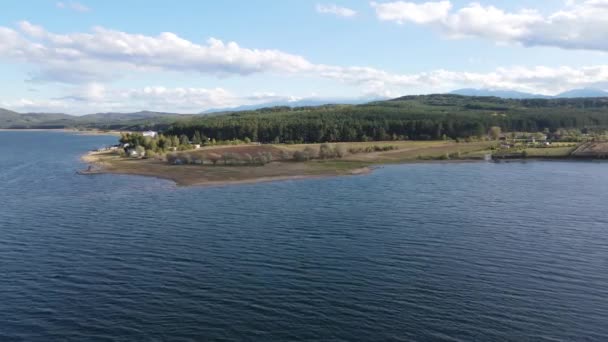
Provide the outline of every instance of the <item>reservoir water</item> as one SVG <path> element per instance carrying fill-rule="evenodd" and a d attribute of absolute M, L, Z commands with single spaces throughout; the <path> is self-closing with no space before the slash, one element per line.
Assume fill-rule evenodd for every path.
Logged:
<path fill-rule="evenodd" d="M 180 188 L 167 181 L 143 177 L 110 175 L 78 176 L 75 171 L 84 167 L 78 157 L 87 150 L 115 142 L 117 137 L 89 136 L 49 132 L 0 132 L 0 341 L 387 341 L 470 340 L 555 341 L 607 341 L 608 333 L 608 163 L 560 162 L 429 164 L 386 166 L 369 175 L 208 188 Z"/>

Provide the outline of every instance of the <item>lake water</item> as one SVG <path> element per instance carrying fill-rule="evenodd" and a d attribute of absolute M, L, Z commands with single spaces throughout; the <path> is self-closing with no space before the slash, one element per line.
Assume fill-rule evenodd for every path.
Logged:
<path fill-rule="evenodd" d="M 515 341 L 608 340 L 608 163 L 563 162 L 423 164 L 383 167 L 370 175 L 209 188 L 180 188 L 167 181 L 142 177 L 109 175 L 77 176 L 75 171 L 84 167 L 78 156 L 87 150 L 115 142 L 115 137 L 39 132 L 0 132 L 0 341 L 243 341 L 344 341 L 511 340 Z"/>

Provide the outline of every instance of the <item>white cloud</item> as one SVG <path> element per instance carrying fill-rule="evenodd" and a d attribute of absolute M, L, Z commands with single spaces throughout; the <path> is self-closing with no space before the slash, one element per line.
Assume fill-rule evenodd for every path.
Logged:
<path fill-rule="evenodd" d="M 437 70 L 412 74 L 394 74 L 373 68 L 353 67 L 319 66 L 318 70 L 320 76 L 353 85 L 360 90 L 352 96 L 368 97 L 394 97 L 411 94 L 441 93 L 460 88 L 469 87 L 519 91 L 551 95 L 575 88 L 590 87 L 604 89 L 608 89 L 608 65 L 577 67 L 521 67 L 499 68 L 491 72 L 483 73 L 460 71 Z M 130 89 L 114 89 L 98 83 L 92 83 L 72 88 L 69 96 L 52 99 L 19 99 L 12 101 L 0 101 L 0 106 L 23 112 L 33 111 L 82 113 L 113 111 L 131 112 L 145 109 L 157 111 L 188 113 L 196 113 L 211 108 L 227 108 L 245 105 L 262 104 L 270 102 L 290 102 L 302 99 L 316 98 L 316 96 L 303 96 L 283 95 L 270 92 L 261 92 L 245 95 L 237 94 L 221 88 L 192 88 L 184 87 L 170 88 L 159 86 Z"/>
<path fill-rule="evenodd" d="M 485 6 L 475 2 L 454 11 L 451 1 L 417 3 L 400 1 L 394 2 L 378 3 L 372 2 L 371 6 L 375 9 L 378 19 L 385 21 L 391 21 L 402 24 L 408 22 L 421 25 L 427 25 L 442 32 L 446 36 L 452 38 L 475 37 L 487 39 L 499 42 L 513 42 L 522 44 L 526 46 L 552 46 L 567 49 L 579 49 L 608 51 L 608 17 L 608 0 L 581 0 L 577 1 L 567 1 L 564 8 L 551 14 L 545 15 L 536 10 L 530 9 L 524 9 L 514 12 L 509 12 L 494 6 Z"/>
<path fill-rule="evenodd" d="M 97 77 L 110 78 L 127 70 L 162 70 L 184 72 L 196 72 L 223 75 L 237 74 L 244 75 L 263 72 L 292 73 L 304 71 L 311 68 L 312 64 L 302 57 L 275 50 L 244 49 L 234 42 L 225 42 L 211 37 L 205 44 L 196 44 L 169 32 L 162 33 L 157 36 L 133 34 L 97 27 L 90 33 L 55 34 L 47 31 L 43 28 L 24 21 L 19 24 L 19 30 L 0 26 L 0 57 L 31 63 L 41 68 L 33 80 L 50 80 L 64 82 L 84 82 L 98 80 Z"/>
<path fill-rule="evenodd" d="M 450 1 L 428 2 L 420 4 L 416 3 L 400 1 L 395 2 L 381 3 L 371 2 L 371 6 L 374 8 L 379 19 L 385 21 L 394 21 L 401 24 L 405 22 L 413 22 L 419 24 L 426 24 L 441 20 L 447 16 L 452 6 Z"/>
<path fill-rule="evenodd" d="M 162 33 L 157 36 L 133 34 L 96 27 L 92 33 L 55 34 L 28 22 L 21 22 L 18 29 L 0 27 L 0 58 L 30 64 L 37 69 L 31 76 L 31 81 L 52 81 L 67 84 L 84 84 L 79 91 L 72 91 L 70 96 L 47 103 L 55 107 L 66 103 L 78 108 L 86 102 L 91 103 L 91 108 L 131 108 L 136 107 L 157 110 L 190 112 L 212 107 L 227 107 L 253 103 L 269 98 L 266 94 L 257 99 L 251 96 L 238 96 L 219 88 L 206 89 L 196 88 L 153 88 L 117 91 L 107 87 L 111 82 L 125 75 L 132 77 L 139 72 L 158 71 L 180 72 L 185 74 L 200 73 L 222 76 L 229 75 L 248 75 L 256 73 L 271 73 L 279 75 L 327 79 L 342 83 L 353 90 L 352 96 L 365 95 L 393 96 L 447 91 L 463 87 L 479 87 L 497 89 L 508 89 L 547 94 L 552 94 L 578 87 L 608 88 L 608 65 L 548 68 L 543 66 L 499 68 L 491 72 L 478 72 L 438 70 L 408 74 L 391 72 L 370 67 L 315 64 L 300 56 L 280 51 L 244 48 L 233 42 L 228 43 L 212 38 L 204 44 L 193 43 L 172 33 Z M 487 24 L 472 25 L 463 13 L 457 19 L 451 15 L 441 22 L 459 28 L 451 32 L 469 35 Z M 511 37 L 520 35 L 518 26 L 501 26 L 488 34 L 494 36 Z M 511 22 L 516 20 L 498 12 L 494 21 L 503 16 L 504 21 Z M 527 12 L 518 19 L 523 23 L 535 14 Z M 607 6 L 608 1 L 594 4 Z M 480 9 L 471 4 L 470 10 Z M 427 14 L 425 21 L 434 16 Z"/>
<path fill-rule="evenodd" d="M 323 14 L 332 14 L 340 17 L 344 17 L 348 18 L 353 17 L 357 15 L 356 11 L 352 9 L 338 6 L 334 4 L 316 4 L 316 12 Z"/>
<path fill-rule="evenodd" d="M 577 67 L 563 67 L 551 68 L 542 66 L 534 67 L 519 67 L 499 68 L 491 72 L 483 73 L 476 72 L 439 70 L 410 74 L 396 74 L 372 68 L 360 67 L 341 67 L 327 66 L 319 68 L 322 77 L 333 79 L 338 81 L 361 86 L 366 93 L 379 95 L 390 94 L 398 95 L 409 94 L 438 93 L 464 87 L 472 87 L 516 90 L 551 95 L 575 88 L 587 87 L 608 88 L 608 65 Z"/>
<path fill-rule="evenodd" d="M 58 2 L 56 3 L 56 7 L 62 9 L 68 9 L 79 12 L 89 12 L 90 8 L 80 3 L 74 1 L 70 1 L 68 2 Z"/>
<path fill-rule="evenodd" d="M 0 101 L 0 107 L 9 108 L 21 112 L 62 112 L 74 114 L 87 114 L 93 112 L 132 112 L 142 110 L 149 110 L 165 112 L 196 113 L 213 108 L 227 108 L 245 105 L 253 105 L 271 102 L 292 102 L 302 99 L 299 97 L 277 94 L 270 92 L 259 92 L 247 95 L 236 94 L 222 88 L 194 88 L 184 87 L 170 88 L 159 86 L 153 86 L 129 89 L 110 89 L 100 84 L 94 83 L 72 89 L 70 95 L 59 98 L 47 99 L 20 99 L 9 101 Z"/>

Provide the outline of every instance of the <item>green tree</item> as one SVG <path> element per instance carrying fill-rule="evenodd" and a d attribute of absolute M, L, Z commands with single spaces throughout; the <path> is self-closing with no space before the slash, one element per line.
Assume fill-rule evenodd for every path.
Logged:
<path fill-rule="evenodd" d="M 203 143 L 202 137 L 200 131 L 196 130 L 192 138 L 192 143 L 195 144 L 202 145 Z"/>
<path fill-rule="evenodd" d="M 182 134 L 179 139 L 179 145 L 183 146 L 187 146 L 190 145 L 190 142 L 188 137 L 184 134 Z"/>
<path fill-rule="evenodd" d="M 498 126 L 492 126 L 489 131 L 489 135 L 492 140 L 497 140 L 500 138 L 502 131 L 502 129 Z"/>
<path fill-rule="evenodd" d="M 171 137 L 171 146 L 174 147 L 178 147 L 180 144 L 180 138 L 179 140 L 178 136 L 174 135 L 172 136 Z"/>

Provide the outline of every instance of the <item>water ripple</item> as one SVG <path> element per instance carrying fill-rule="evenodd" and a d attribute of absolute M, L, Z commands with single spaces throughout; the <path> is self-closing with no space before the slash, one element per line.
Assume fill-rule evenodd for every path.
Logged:
<path fill-rule="evenodd" d="M 160 341 L 241 340 L 422 341 L 519 340 L 552 341 L 577 340 L 602 341 L 608 339 L 608 247 L 606 203 L 608 199 L 607 163 L 421 164 L 385 167 L 368 176 L 260 184 L 217 188 L 178 188 L 166 181 L 127 176 L 78 177 L 73 170 L 82 167 L 76 157 L 86 149 L 113 142 L 114 137 L 87 137 L 63 134 L 0 132 L 0 170 L 0 341 Z M 14 153 L 13 134 L 20 134 L 22 153 Z"/>

